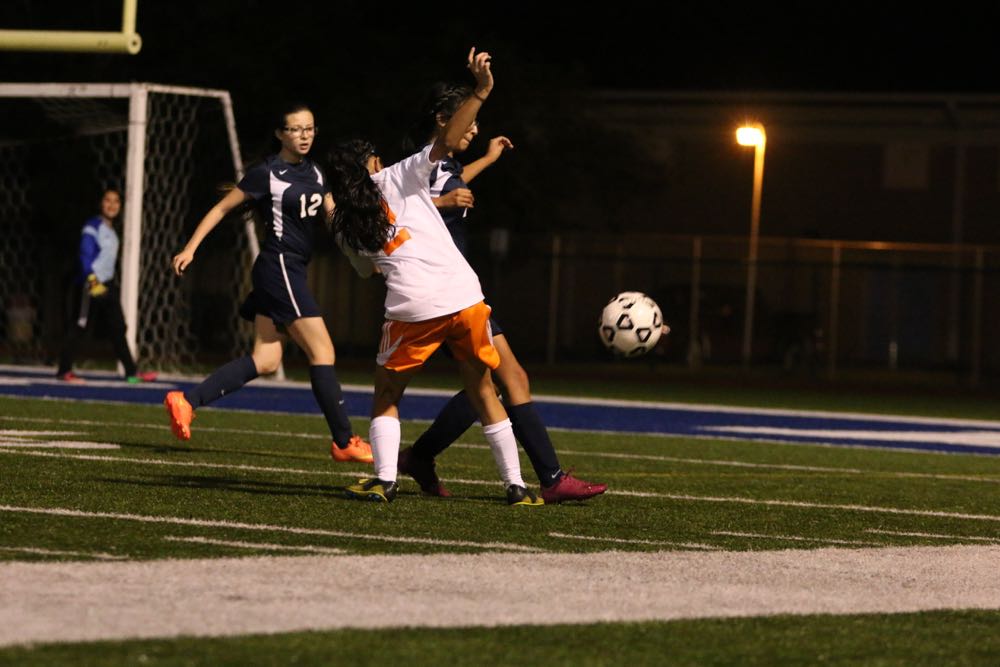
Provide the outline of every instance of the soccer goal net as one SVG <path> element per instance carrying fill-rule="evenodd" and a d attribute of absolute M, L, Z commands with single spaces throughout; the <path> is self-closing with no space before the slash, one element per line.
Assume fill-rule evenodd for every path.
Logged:
<path fill-rule="evenodd" d="M 240 324 L 236 311 L 242 294 L 248 289 L 249 267 L 257 250 L 252 224 L 238 219 L 220 225 L 199 250 L 198 257 L 183 281 L 172 274 L 169 260 L 182 248 L 197 221 L 220 197 L 220 188 L 240 180 L 242 164 L 228 92 L 144 84 L 7 84 L 0 84 L 0 193 L 0 349 L 4 358 L 18 362 L 48 362 L 57 356 L 67 322 L 68 302 L 83 222 L 98 213 L 98 202 L 104 188 L 115 187 L 123 191 L 123 209 L 118 228 L 121 244 L 118 275 L 130 346 L 141 367 L 173 370 L 191 365 L 201 353 L 231 356 L 245 350 L 253 334 L 249 326 Z"/>

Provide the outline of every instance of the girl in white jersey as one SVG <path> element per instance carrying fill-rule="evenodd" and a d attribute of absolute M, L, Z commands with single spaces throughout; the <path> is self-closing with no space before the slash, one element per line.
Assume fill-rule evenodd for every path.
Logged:
<path fill-rule="evenodd" d="M 331 187 L 336 206 L 332 224 L 343 246 L 362 275 L 377 270 L 387 280 L 386 317 L 377 363 L 374 400 L 369 438 L 374 456 L 375 478 L 363 479 L 346 489 L 348 496 L 386 502 L 395 498 L 400 434 L 398 403 L 410 378 L 442 343 L 447 344 L 459 366 L 463 382 L 480 420 L 507 489 L 509 504 L 536 505 L 543 503 L 523 483 L 511 423 L 496 394 L 489 371 L 500 364 L 489 327 L 489 313 L 477 277 L 455 245 L 429 194 L 429 178 L 437 162 L 457 146 L 493 87 L 489 53 L 475 53 L 474 47 L 468 55 L 468 67 L 478 82 L 474 94 L 458 110 L 439 138 L 420 152 L 386 168 L 368 143 L 357 141 L 338 146 L 330 156 Z"/>

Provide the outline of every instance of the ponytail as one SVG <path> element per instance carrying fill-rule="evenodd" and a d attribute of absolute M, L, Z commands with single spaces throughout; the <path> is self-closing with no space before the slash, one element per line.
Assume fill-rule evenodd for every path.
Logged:
<path fill-rule="evenodd" d="M 379 252 L 389 239 L 392 225 L 380 190 L 368 173 L 366 161 L 377 153 L 371 143 L 361 140 L 351 140 L 337 145 L 330 151 L 328 169 L 331 191 L 336 206 L 331 224 L 332 231 L 340 238 L 341 242 L 355 251 Z"/>

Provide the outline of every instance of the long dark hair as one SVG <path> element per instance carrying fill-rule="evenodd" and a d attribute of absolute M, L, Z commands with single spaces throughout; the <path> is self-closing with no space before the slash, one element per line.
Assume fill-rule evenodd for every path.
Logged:
<path fill-rule="evenodd" d="M 388 218 L 388 211 L 380 190 L 368 173 L 366 161 L 377 153 L 370 142 L 358 139 L 337 143 L 330 151 L 327 165 L 331 190 L 335 205 L 331 228 L 346 245 L 356 251 L 378 252 L 389 239 L 392 225 Z"/>
<path fill-rule="evenodd" d="M 445 120 L 451 118 L 465 100 L 472 95 L 472 89 L 466 85 L 442 82 L 437 82 L 429 90 L 424 99 L 417 121 L 412 125 L 405 138 L 403 144 L 404 151 L 408 154 L 415 152 L 432 139 L 439 129 L 437 124 L 439 115 Z"/>

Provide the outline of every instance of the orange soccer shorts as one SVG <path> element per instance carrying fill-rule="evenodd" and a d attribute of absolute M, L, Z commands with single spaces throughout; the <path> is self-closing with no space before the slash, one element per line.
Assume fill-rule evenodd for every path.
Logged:
<path fill-rule="evenodd" d="M 491 310 L 483 301 L 456 313 L 420 322 L 408 322 L 388 320 L 383 324 L 383 333 L 376 363 L 390 370 L 403 371 L 421 366 L 437 349 L 442 343 L 447 344 L 455 359 L 462 361 L 477 358 L 490 368 L 495 369 L 499 364 L 499 355 L 493 344 L 489 321 Z"/>

